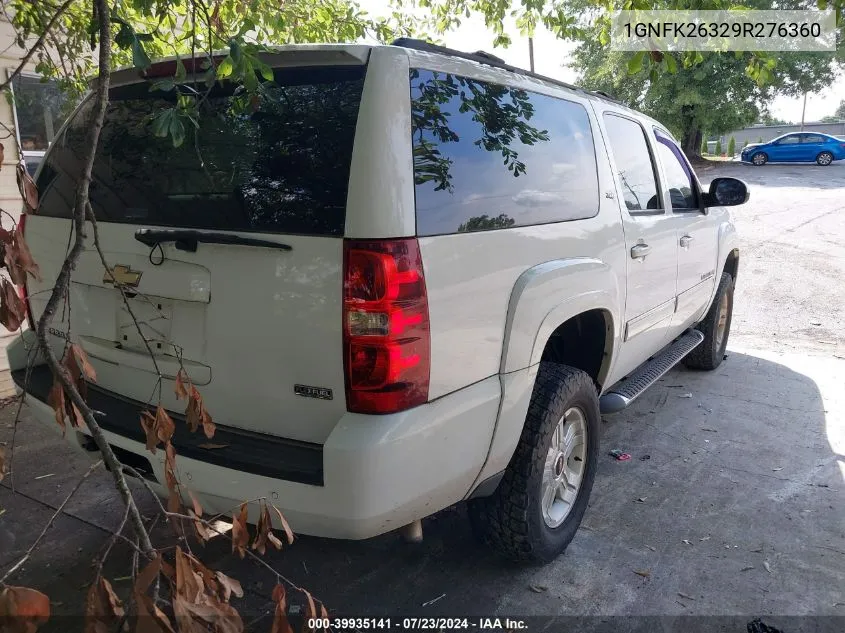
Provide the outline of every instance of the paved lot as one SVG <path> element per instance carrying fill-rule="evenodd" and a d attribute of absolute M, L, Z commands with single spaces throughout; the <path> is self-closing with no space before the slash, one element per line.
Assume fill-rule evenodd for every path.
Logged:
<path fill-rule="evenodd" d="M 845 615 L 845 290 L 845 167 L 770 166 L 760 169 L 726 164 L 700 173 L 705 183 L 717 174 L 742 176 L 751 186 L 752 201 L 734 213 L 743 242 L 734 321 L 727 362 L 713 374 L 674 370 L 630 409 L 605 419 L 602 449 L 621 448 L 634 455 L 629 463 L 603 457 L 584 524 L 566 554 L 545 567 L 514 566 L 497 561 L 472 541 L 463 508 L 451 509 L 425 522 L 425 541 L 419 546 L 403 546 L 394 534 L 359 543 L 303 538 L 287 553 L 270 557 L 272 564 L 323 599 L 333 611 L 379 615 L 709 615 L 766 616 L 776 624 L 778 615 Z M 23 495 L 11 496 L 8 477 L 0 488 L 0 569 L 23 552 L 51 512 L 87 466 L 54 437 L 25 420 L 18 433 L 16 484 Z M 101 528 L 115 525 L 121 513 L 107 476 L 97 476 L 69 508 L 18 582 L 47 588 L 59 613 L 79 612 L 90 561 L 104 541 Z M 247 592 L 240 609 L 257 619 L 268 607 L 273 578 L 249 561 L 234 560 L 223 543 L 211 543 L 202 558 L 242 580 Z M 0 441 L 10 440 L 10 411 L 0 413 Z M 128 574 L 126 557 L 113 561 L 113 577 Z M 269 620 L 256 620 L 259 631 L 269 629 Z M 787 633 L 807 629 L 793 621 Z"/>

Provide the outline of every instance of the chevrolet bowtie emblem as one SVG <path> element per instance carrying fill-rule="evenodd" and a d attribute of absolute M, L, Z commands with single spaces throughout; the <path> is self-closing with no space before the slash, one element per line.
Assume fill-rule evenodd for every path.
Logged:
<path fill-rule="evenodd" d="M 116 283 L 122 286 L 137 287 L 143 273 L 139 271 L 133 271 L 129 266 L 118 264 L 105 272 L 103 280 L 103 284 L 111 284 Z"/>

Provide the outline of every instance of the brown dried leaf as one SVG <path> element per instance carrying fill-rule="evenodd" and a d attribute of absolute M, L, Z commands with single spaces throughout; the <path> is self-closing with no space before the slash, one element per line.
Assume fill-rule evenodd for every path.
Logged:
<path fill-rule="evenodd" d="M 3 278 L 0 288 L 0 324 L 4 325 L 6 329 L 13 332 L 19 330 L 21 323 L 26 319 L 26 306 L 18 294 L 17 290 L 7 279 Z"/>
<path fill-rule="evenodd" d="M 151 561 L 140 571 L 136 577 L 133 591 L 137 593 L 144 593 L 150 586 L 160 572 L 162 565 L 162 557 L 157 555 L 156 558 Z"/>
<path fill-rule="evenodd" d="M 66 428 L 65 415 L 66 411 L 65 404 L 65 396 L 63 386 L 54 374 L 53 384 L 49 393 L 47 403 L 53 409 L 57 423 L 62 429 L 64 434 Z"/>
<path fill-rule="evenodd" d="M 111 633 L 114 629 L 115 625 L 125 614 L 123 603 L 114 592 L 111 585 L 106 578 L 101 577 L 90 586 L 86 600 L 84 633 Z"/>
<path fill-rule="evenodd" d="M 175 493 L 178 488 L 178 480 L 176 476 L 176 452 L 171 442 L 167 442 L 165 446 L 165 472 L 166 486 L 171 493 Z"/>
<path fill-rule="evenodd" d="M 138 613 L 137 622 L 135 633 L 175 633 L 175 632 L 168 618 L 154 603 L 151 597 L 145 594 L 136 594 L 136 608 Z"/>
<path fill-rule="evenodd" d="M 176 585 L 175 593 L 179 597 L 191 603 L 195 603 L 200 602 L 204 593 L 205 585 L 201 575 L 195 571 L 189 558 L 184 555 L 180 547 L 177 546 L 175 557 Z"/>
<path fill-rule="evenodd" d="M 27 171 L 25 163 L 21 160 L 16 169 L 18 186 L 22 198 L 29 212 L 33 213 L 38 209 L 39 200 L 38 191 L 34 181 Z"/>
<path fill-rule="evenodd" d="M 321 601 L 320 604 L 320 618 L 326 620 L 330 619 L 329 618 L 329 614 L 325 606 Z"/>
<path fill-rule="evenodd" d="M 173 604 L 179 627 L 181 633 L 204 633 L 211 630 L 217 633 L 242 633 L 244 629 L 243 623 L 237 611 L 230 605 L 217 602 L 191 603 L 176 597 Z"/>
<path fill-rule="evenodd" d="M 286 593 L 284 588 L 281 584 L 277 584 L 274 588 L 272 595 L 272 599 L 276 604 L 271 629 L 271 633 L 294 633 L 287 617 Z"/>
<path fill-rule="evenodd" d="M 248 508 L 246 503 L 242 504 L 238 515 L 233 515 L 232 532 L 232 553 L 237 552 L 242 560 L 245 556 L 247 547 L 249 543 L 249 534 L 247 526 L 248 514 Z"/>
<path fill-rule="evenodd" d="M 268 537 L 270 532 L 271 522 L 270 516 L 266 504 L 261 504 L 259 512 L 259 519 L 256 528 L 256 533 L 255 538 L 251 546 L 252 549 L 258 551 L 261 555 L 265 554 Z"/>
<path fill-rule="evenodd" d="M 203 513 L 203 509 L 200 503 L 192 492 L 188 489 L 188 493 L 192 502 L 194 512 L 198 517 L 202 517 Z"/>
<path fill-rule="evenodd" d="M 146 437 L 146 449 L 155 455 L 158 442 L 155 426 L 156 426 L 156 419 L 148 410 L 142 410 L 140 418 L 140 423 Z"/>
<path fill-rule="evenodd" d="M 177 490 L 173 488 L 170 492 L 167 503 L 167 508 L 168 512 L 176 514 L 184 514 L 180 497 Z M 169 520 L 177 536 L 184 536 L 184 530 L 181 519 L 177 517 L 170 517 Z"/>
<path fill-rule="evenodd" d="M 155 421 L 156 435 L 159 441 L 167 445 L 170 441 L 175 431 L 175 424 L 169 415 L 163 407 L 159 405 L 156 410 Z"/>
<path fill-rule="evenodd" d="M 175 381 L 175 392 L 177 399 L 188 399 L 188 391 L 185 385 L 185 382 L 191 384 L 186 372 L 181 368 L 177 373 Z"/>
<path fill-rule="evenodd" d="M 0 630 L 4 633 L 34 633 L 40 625 L 46 623 L 50 616 L 50 601 L 46 595 L 34 589 L 17 586 L 4 586 L 0 591 Z"/>
<path fill-rule="evenodd" d="M 203 432 L 209 440 L 215 435 L 216 428 L 211 416 L 204 406 L 202 397 L 197 389 L 191 383 L 188 397 L 189 401 L 185 412 L 188 425 L 191 432 L 195 432 L 199 426 L 203 426 Z"/>
<path fill-rule="evenodd" d="M 317 613 L 314 600 L 311 594 L 306 590 L 302 590 L 305 594 L 307 599 L 306 614 L 306 619 L 313 619 L 317 617 Z"/>
<path fill-rule="evenodd" d="M 4 145 L 0 142 L 0 169 L 2 169 L 2 164 L 5 159 L 5 149 Z"/>
<path fill-rule="evenodd" d="M 215 575 L 220 585 L 221 591 L 221 598 L 224 602 L 228 602 L 232 594 L 239 598 L 243 598 L 243 590 L 239 581 L 224 574 L 223 572 L 217 571 Z"/>
<path fill-rule="evenodd" d="M 291 529 L 287 521 L 284 517 L 281 511 L 274 505 L 270 504 L 273 509 L 276 513 L 283 530 L 284 530 L 289 545 L 294 542 L 294 534 Z"/>
<path fill-rule="evenodd" d="M 27 273 L 40 282 L 42 280 L 40 270 L 31 253 L 25 240 L 22 226 L 19 222 L 13 235 L 13 240 L 10 245 L 11 251 L 11 261 L 7 260 L 7 265 L 14 281 L 15 277 L 12 274 L 12 268 L 17 269 L 20 281 L 15 283 L 22 286 L 26 281 L 26 275 Z M 8 247 L 5 254 L 8 256 L 10 252 Z"/>
<path fill-rule="evenodd" d="M 188 509 L 188 515 L 193 518 L 193 522 L 192 522 L 196 535 L 200 542 L 204 544 L 209 540 L 214 537 L 216 533 L 205 525 L 201 517 L 196 514 L 193 509 Z"/>
<path fill-rule="evenodd" d="M 93 367 L 90 363 L 86 351 L 78 344 L 74 343 L 70 345 L 70 352 L 74 358 L 81 374 L 87 381 L 96 382 L 96 373 Z"/>

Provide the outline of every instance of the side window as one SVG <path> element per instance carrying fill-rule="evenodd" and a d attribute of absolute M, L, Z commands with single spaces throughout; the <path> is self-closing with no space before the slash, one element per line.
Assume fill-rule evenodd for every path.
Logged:
<path fill-rule="evenodd" d="M 825 138 L 819 135 L 805 134 L 802 139 L 802 143 L 825 143 Z"/>
<path fill-rule="evenodd" d="M 590 121 L 586 110 L 580 104 L 519 89 L 446 73 L 412 69 L 410 74 L 417 233 L 422 236 L 487 230 L 590 218 L 598 214 L 599 202 L 597 167 Z"/>
<path fill-rule="evenodd" d="M 791 135 L 793 136 L 788 136 L 781 139 L 774 144 L 778 145 L 787 145 L 796 144 L 800 142 L 800 137 L 797 135 Z"/>
<path fill-rule="evenodd" d="M 616 173 L 626 206 L 631 214 L 637 214 L 661 212 L 662 208 L 655 171 L 644 130 L 639 124 L 629 119 L 611 114 L 604 114 L 604 120 L 613 154 Z"/>
<path fill-rule="evenodd" d="M 657 146 L 657 154 L 662 165 L 666 179 L 666 186 L 669 190 L 671 203 L 673 211 L 692 210 L 699 210 L 699 206 L 696 191 L 695 179 L 687 163 L 676 144 L 656 130 Z"/>

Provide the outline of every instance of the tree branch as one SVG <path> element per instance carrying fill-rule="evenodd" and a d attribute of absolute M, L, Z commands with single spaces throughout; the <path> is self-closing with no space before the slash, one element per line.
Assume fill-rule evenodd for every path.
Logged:
<path fill-rule="evenodd" d="M 20 74 L 36 51 L 42 47 L 52 28 L 65 11 L 71 6 L 74 0 L 66 0 L 58 9 L 51 19 L 49 20 L 42 33 L 35 43 L 25 55 L 18 66 L 0 86 L 0 91 L 5 90 L 12 81 Z M 107 24 L 105 30 L 109 30 Z M 101 33 L 104 28 L 101 27 Z"/>
<path fill-rule="evenodd" d="M 125 504 L 129 506 L 130 521 L 145 553 L 152 556 L 155 552 L 120 463 L 104 435 L 92 412 L 80 394 L 65 368 L 60 363 L 47 338 L 48 327 L 60 302 L 68 291 L 71 275 L 85 246 L 85 218 L 94 161 L 108 103 L 111 39 L 108 0 L 95 0 L 99 15 L 99 50 L 98 63 L 99 69 L 91 121 L 87 138 L 87 150 L 83 162 L 83 170 L 78 185 L 73 214 L 75 238 L 74 243 L 59 272 L 52 291 L 37 326 L 37 338 L 45 360 L 73 403 L 80 412 L 112 475 L 117 489 Z"/>
<path fill-rule="evenodd" d="M 28 560 L 58 516 L 62 513 L 66 505 L 78 490 L 86 479 L 102 464 L 102 459 L 91 466 L 65 498 L 44 527 L 39 535 L 20 560 L 7 571 L 0 579 L 0 585 L 3 585 L 8 578 L 13 574 Z"/>

